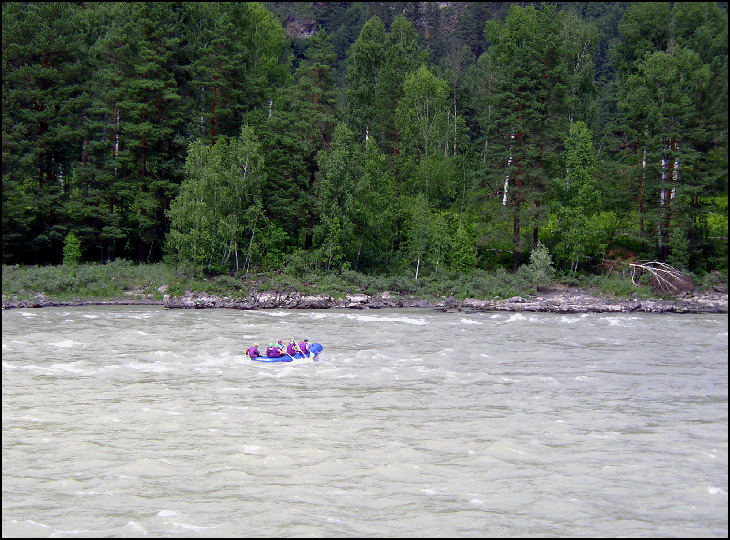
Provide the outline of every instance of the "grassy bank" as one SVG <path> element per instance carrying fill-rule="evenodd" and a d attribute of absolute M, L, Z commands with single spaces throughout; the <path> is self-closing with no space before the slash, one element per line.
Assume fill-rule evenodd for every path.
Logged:
<path fill-rule="evenodd" d="M 442 272 L 435 276 L 419 277 L 418 281 L 408 276 L 371 276 L 348 270 L 330 273 L 312 273 L 300 275 L 275 272 L 259 273 L 236 277 L 231 276 L 195 277 L 162 263 L 145 265 L 137 265 L 124 260 L 118 260 L 104 265 L 92 264 L 73 266 L 3 266 L 2 279 L 2 295 L 9 299 L 21 300 L 43 295 L 50 299 L 65 300 L 99 300 L 144 299 L 163 300 L 163 294 L 182 295 L 187 291 L 236 298 L 245 297 L 257 291 L 296 292 L 311 295 L 329 295 L 335 298 L 343 298 L 352 294 L 365 294 L 373 296 L 386 291 L 397 294 L 426 299 L 442 298 L 452 296 L 459 300 L 470 298 L 492 299 L 534 295 L 539 291 L 528 267 L 515 273 L 510 273 L 502 269 L 492 272 L 478 270 L 472 273 Z M 556 277 L 548 283 L 543 282 L 541 289 L 558 286 L 568 286 L 589 289 L 619 298 L 648 298 L 658 296 L 646 285 L 635 286 L 629 278 L 615 274 L 611 276 Z M 719 278 L 706 278 L 706 286 L 713 286 Z"/>

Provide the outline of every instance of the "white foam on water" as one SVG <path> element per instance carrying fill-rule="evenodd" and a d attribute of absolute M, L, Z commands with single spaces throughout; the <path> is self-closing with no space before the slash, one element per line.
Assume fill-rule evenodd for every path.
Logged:
<path fill-rule="evenodd" d="M 326 516 L 319 515 L 315 515 L 315 517 L 316 517 L 330 523 L 342 524 L 346 523 L 344 521 L 334 518 Z"/>
<path fill-rule="evenodd" d="M 74 496 L 100 496 L 98 495 L 107 496 L 113 496 L 114 494 L 110 492 L 100 492 L 92 490 L 82 491 L 84 490 L 74 491 Z"/>
<path fill-rule="evenodd" d="M 152 313 L 128 313 L 130 314 L 126 314 L 123 316 L 133 319 L 137 319 L 139 320 L 148 319 L 152 317 Z"/>
<path fill-rule="evenodd" d="M 147 535 L 148 533 L 146 529 L 139 524 L 133 521 L 128 521 L 124 528 L 128 528 L 132 530 L 130 531 L 136 535 L 140 534 L 143 535 Z"/>
<path fill-rule="evenodd" d="M 157 517 L 169 517 L 173 516 L 180 515 L 179 513 L 173 510 L 162 510 L 156 513 Z"/>
<path fill-rule="evenodd" d="M 244 389 L 243 389 L 239 387 L 225 387 L 216 390 L 216 393 L 223 394 L 238 394 L 244 392 Z"/>
<path fill-rule="evenodd" d="M 46 422 L 47 420 L 45 419 L 32 416 L 21 416 L 17 418 L 22 421 L 39 422 Z"/>
<path fill-rule="evenodd" d="M 21 315 L 25 317 L 37 317 L 38 315 L 37 313 L 27 312 L 23 312 L 25 311 L 21 312 Z"/>
<path fill-rule="evenodd" d="M 199 526 L 191 524 L 181 523 L 175 521 L 171 521 L 171 523 L 174 527 L 178 527 L 187 530 L 194 530 L 211 529 L 215 527 L 213 527 Z"/>
<path fill-rule="evenodd" d="M 58 371 L 74 373 L 82 373 L 87 372 L 87 370 L 74 367 L 75 362 L 74 364 L 51 364 L 48 368 L 51 372 Z"/>
<path fill-rule="evenodd" d="M 258 362 L 265 366 L 273 366 L 275 370 L 269 371 L 259 371 L 260 376 L 264 377 L 275 378 L 279 378 L 286 377 L 294 368 L 290 364 L 294 362 L 278 362 L 264 363 Z M 281 369 L 278 369 L 280 364 L 286 364 L 286 367 L 282 367 Z"/>
<path fill-rule="evenodd" d="M 83 346 L 85 344 L 81 343 L 75 342 L 72 340 L 65 340 L 60 342 L 54 343 L 49 343 L 49 346 L 50 345 L 62 348 L 71 348 L 77 345 L 79 345 Z"/>
<path fill-rule="evenodd" d="M 141 410 L 144 412 L 157 412 L 165 414 L 172 416 L 179 416 L 183 415 L 183 413 L 175 411 L 171 411 L 160 409 L 156 409 L 147 407 L 143 407 Z M 167 460 L 163 460 L 161 461 L 165 461 Z"/>
<path fill-rule="evenodd" d="M 157 363 L 149 363 L 131 362 L 124 365 L 124 367 L 136 370 L 159 373 L 171 371 L 172 370 L 170 367 Z"/>
<path fill-rule="evenodd" d="M 639 320 L 639 317 L 635 316 L 616 315 L 610 316 L 601 317 L 600 320 L 605 321 L 611 326 L 632 327 L 635 325 L 635 321 Z"/>
<path fill-rule="evenodd" d="M 609 440 L 616 439 L 620 437 L 621 433 L 617 432 L 606 432 L 604 433 L 590 433 L 589 435 L 590 437 L 599 439 L 604 440 Z"/>
<path fill-rule="evenodd" d="M 401 317 L 394 317 L 371 315 L 357 315 L 347 314 L 347 318 L 361 322 L 402 322 L 415 325 L 427 325 L 429 322 L 421 318 Z"/>
<path fill-rule="evenodd" d="M 480 321 L 474 321 L 476 320 L 462 318 L 460 321 L 461 324 L 479 325 L 483 325 L 484 323 Z"/>

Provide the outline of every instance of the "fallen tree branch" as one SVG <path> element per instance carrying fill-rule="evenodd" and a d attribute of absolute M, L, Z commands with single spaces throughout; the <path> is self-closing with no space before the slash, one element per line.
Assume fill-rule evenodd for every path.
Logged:
<path fill-rule="evenodd" d="M 646 273 L 650 274 L 650 282 L 655 291 L 677 294 L 691 290 L 694 286 L 691 278 L 668 264 L 657 261 L 647 261 L 649 262 L 630 263 L 632 283 L 637 286 L 636 277 Z"/>

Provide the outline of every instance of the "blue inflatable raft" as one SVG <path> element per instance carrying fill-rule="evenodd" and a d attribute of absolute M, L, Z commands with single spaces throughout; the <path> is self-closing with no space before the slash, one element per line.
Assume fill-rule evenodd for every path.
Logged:
<path fill-rule="evenodd" d="M 301 359 L 306 357 L 300 353 L 298 353 L 292 356 L 285 354 L 280 357 L 271 358 L 266 356 L 260 356 L 251 360 L 262 362 L 290 362 L 296 359 Z M 306 356 L 307 358 L 314 357 L 318 356 L 321 352 L 323 348 L 322 344 L 316 343 L 312 343 L 309 347 L 309 351 Z"/>

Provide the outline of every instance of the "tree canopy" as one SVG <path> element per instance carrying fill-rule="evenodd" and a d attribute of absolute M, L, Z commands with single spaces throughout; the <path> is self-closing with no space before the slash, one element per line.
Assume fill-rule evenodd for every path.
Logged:
<path fill-rule="evenodd" d="M 192 266 L 196 272 L 237 273 L 292 264 L 315 269 L 413 273 L 520 267 L 541 246 L 563 272 L 597 272 L 614 257 L 660 260 L 697 273 L 727 269 L 727 4 L 710 2 L 582 3 L 445 3 L 403 4 L 397 11 L 388 3 L 316 3 L 308 13 L 315 17 L 315 31 L 306 37 L 288 34 L 286 3 L 163 2 L 109 3 L 5 2 L 3 6 L 3 217 L 3 263 L 8 264 L 58 264 L 67 259 L 105 262 L 122 256 L 142 263 L 162 260 Z"/>

